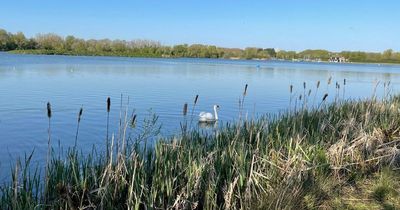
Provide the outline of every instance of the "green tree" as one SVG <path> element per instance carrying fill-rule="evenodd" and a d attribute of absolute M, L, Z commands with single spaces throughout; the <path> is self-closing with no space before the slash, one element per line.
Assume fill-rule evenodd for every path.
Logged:
<path fill-rule="evenodd" d="M 303 51 L 298 54 L 298 57 L 304 59 L 317 59 L 328 60 L 331 56 L 332 53 L 326 50 L 312 50 L 308 49 Z"/>
<path fill-rule="evenodd" d="M 65 40 L 65 48 L 67 51 L 71 51 L 72 50 L 72 46 L 75 42 L 76 38 L 73 36 L 70 35 L 66 37 Z"/>
<path fill-rule="evenodd" d="M 388 49 L 384 51 L 383 54 L 383 59 L 387 60 L 391 60 L 392 59 L 393 51 L 392 49 Z"/>
<path fill-rule="evenodd" d="M 85 54 L 87 53 L 86 46 L 86 42 L 82 39 L 75 39 L 73 44 L 71 46 L 71 51 L 76 54 Z"/>
<path fill-rule="evenodd" d="M 276 57 L 276 52 L 274 48 L 267 48 L 263 50 L 267 52 L 266 53 L 270 56 L 268 57 Z"/>
<path fill-rule="evenodd" d="M 15 43 L 16 47 L 16 49 L 20 50 L 25 49 L 27 48 L 28 44 L 29 41 L 26 39 L 25 35 L 21 32 L 17 32 L 16 34 L 12 35 L 13 42 Z"/>
<path fill-rule="evenodd" d="M 187 55 L 188 49 L 188 45 L 186 44 L 182 45 L 175 45 L 172 50 L 172 56 L 177 57 L 186 57 Z"/>
<path fill-rule="evenodd" d="M 47 33 L 49 34 L 38 34 L 35 38 L 35 40 L 38 44 L 39 49 L 50 50 L 63 51 L 64 49 L 64 39 L 57 35 L 52 33 Z"/>
<path fill-rule="evenodd" d="M 13 39 L 12 38 L 12 34 L 2 29 L 0 29 L 0 50 L 5 51 L 10 50 L 14 50 L 16 47 L 16 45 Z"/>

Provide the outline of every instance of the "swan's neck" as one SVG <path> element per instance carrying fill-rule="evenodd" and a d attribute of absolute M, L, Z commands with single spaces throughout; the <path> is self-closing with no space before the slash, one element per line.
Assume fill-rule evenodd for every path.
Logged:
<path fill-rule="evenodd" d="M 218 115 L 216 107 L 214 107 L 215 120 L 218 120 Z"/>

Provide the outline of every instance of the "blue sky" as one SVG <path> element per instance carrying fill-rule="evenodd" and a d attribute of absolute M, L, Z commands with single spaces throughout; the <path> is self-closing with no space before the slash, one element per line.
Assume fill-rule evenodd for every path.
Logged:
<path fill-rule="evenodd" d="M 362 1 L 350 0 L 323 1 L 319 0 L 266 0 L 262 1 L 210 0 L 195 1 L 189 0 L 184 1 L 170 0 L 166 1 L 156 0 L 139 1 L 129 0 L 124 1 L 80 0 L 8 0 L 0 2 L 0 27 L 12 32 L 22 31 L 28 36 L 33 36 L 39 33 L 53 32 L 65 36 L 70 34 L 85 39 L 94 38 L 127 39 L 150 39 L 159 41 L 163 44 L 170 45 L 181 43 L 196 43 L 211 44 L 227 47 L 238 47 L 243 48 L 248 46 L 263 47 L 271 47 L 288 50 L 325 49 L 336 51 L 347 50 L 380 51 L 390 48 L 400 52 L 400 1 L 392 0 L 366 0 Z"/>

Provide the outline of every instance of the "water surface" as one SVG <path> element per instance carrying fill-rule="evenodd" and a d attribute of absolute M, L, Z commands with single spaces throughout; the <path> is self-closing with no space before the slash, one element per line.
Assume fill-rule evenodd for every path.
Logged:
<path fill-rule="evenodd" d="M 381 82 L 376 91 L 379 96 L 384 92 L 383 84 L 390 81 L 393 93 L 398 90 L 400 79 L 400 65 L 306 63 L 274 61 L 240 61 L 205 59 L 161 59 L 106 57 L 79 57 L 28 55 L 16 55 L 0 52 L 0 163 L 0 170 L 9 170 L 9 164 L 14 164 L 15 158 L 35 149 L 36 160 L 44 160 L 47 147 L 47 129 L 46 104 L 49 100 L 53 106 L 52 129 L 53 145 L 71 146 L 74 142 L 77 123 L 77 114 L 80 108 L 84 109 L 80 130 L 78 145 L 85 150 L 89 150 L 93 144 L 102 149 L 106 133 L 106 98 L 111 97 L 112 101 L 110 133 L 116 133 L 119 122 L 120 103 L 121 93 L 123 97 L 123 108 L 129 102 L 129 113 L 135 111 L 139 120 L 138 124 L 139 130 L 142 119 L 152 113 L 158 114 L 163 136 L 179 133 L 183 104 L 188 102 L 190 110 L 195 94 L 199 95 L 198 105 L 195 110 L 195 116 L 201 111 L 212 111 L 213 104 L 219 104 L 221 108 L 219 115 L 222 122 L 231 122 L 239 116 L 238 101 L 242 95 L 245 84 L 249 84 L 244 110 L 248 117 L 256 116 L 267 113 L 276 113 L 289 109 L 289 86 L 293 83 L 295 95 L 308 93 L 308 89 L 312 89 L 309 105 L 318 104 L 324 93 L 329 92 L 329 101 L 334 99 L 336 82 L 341 85 L 340 97 L 360 99 L 372 96 L 376 81 Z M 322 82 L 315 96 L 315 87 L 318 80 Z M 343 79 L 348 82 L 343 93 Z M 332 76 L 332 83 L 328 87 L 327 80 Z M 306 90 L 303 89 L 303 82 L 306 82 Z"/>

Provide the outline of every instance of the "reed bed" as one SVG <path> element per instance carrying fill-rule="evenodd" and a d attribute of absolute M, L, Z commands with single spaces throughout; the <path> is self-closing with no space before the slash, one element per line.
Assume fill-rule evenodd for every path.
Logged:
<path fill-rule="evenodd" d="M 305 102 L 301 103 L 304 107 L 277 115 L 264 116 L 254 120 L 241 119 L 240 122 L 229 123 L 210 133 L 204 133 L 199 130 L 185 127 L 183 134 L 174 137 L 158 139 L 151 148 L 144 143 L 146 135 L 141 134 L 137 137 L 132 137 L 126 134 L 127 127 L 137 119 L 128 119 L 126 112 L 122 110 L 119 135 L 109 135 L 107 130 L 107 151 L 101 152 L 95 150 L 90 154 L 82 154 L 75 147 L 70 149 L 62 157 L 51 152 L 44 176 L 37 167 L 31 164 L 32 153 L 17 163 L 11 171 L 12 180 L 0 186 L 0 209 L 280 209 L 349 208 L 356 203 L 369 203 L 377 208 L 391 207 L 400 209 L 399 184 L 393 180 L 400 179 L 400 96 L 392 96 L 381 100 L 375 99 L 360 101 L 338 101 L 326 105 L 327 93 L 320 99 L 313 99 L 318 106 L 314 108 L 306 108 Z M 302 96 L 298 100 L 309 100 L 311 93 L 306 94 L 306 83 L 304 83 Z M 365 196 L 357 199 L 354 186 L 364 190 Z M 185 122 L 188 112 L 188 103 L 183 107 L 183 115 Z M 247 84 L 239 105 L 242 107 L 247 90 Z M 49 103 L 49 142 L 50 130 L 51 109 Z M 110 99 L 107 99 L 107 116 L 110 109 Z M 197 95 L 192 108 L 192 114 L 198 99 Z M 82 111 L 78 115 L 78 126 L 81 119 Z M 290 89 L 292 101 L 293 85 Z M 318 81 L 317 91 L 320 85 Z"/>

